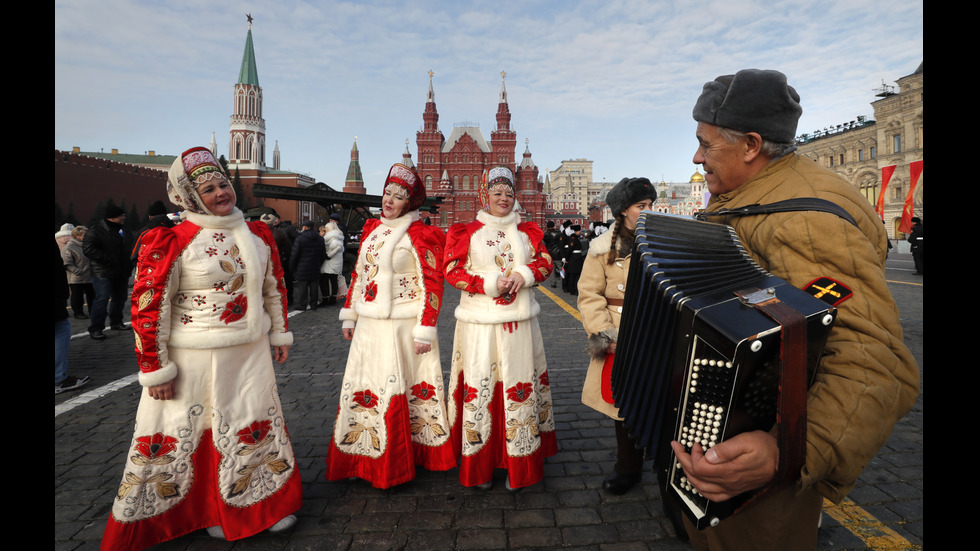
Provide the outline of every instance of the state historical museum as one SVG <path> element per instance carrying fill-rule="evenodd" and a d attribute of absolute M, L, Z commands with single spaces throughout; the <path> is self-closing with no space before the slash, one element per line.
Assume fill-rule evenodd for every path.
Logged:
<path fill-rule="evenodd" d="M 534 165 L 527 145 L 519 164 L 516 158 L 517 135 L 510 127 L 511 115 L 508 104 L 503 72 L 496 117 L 496 129 L 490 133 L 489 143 L 485 138 L 479 127 L 462 124 L 455 125 L 447 140 L 438 126 L 439 115 L 436 106 L 430 70 L 428 95 L 423 114 L 423 128 L 417 134 L 417 171 L 425 184 L 428 196 L 442 197 L 439 213 L 431 222 L 444 230 L 456 222 L 471 222 L 480 208 L 478 193 L 480 178 L 484 170 L 500 165 L 509 167 L 515 174 L 518 209 L 524 221 L 533 221 L 544 229 L 546 203 L 543 191 L 543 184 L 538 181 L 538 168 Z"/>

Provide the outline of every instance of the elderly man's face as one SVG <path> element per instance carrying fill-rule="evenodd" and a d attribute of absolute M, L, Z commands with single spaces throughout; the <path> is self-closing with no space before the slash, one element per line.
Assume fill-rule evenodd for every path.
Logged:
<path fill-rule="evenodd" d="M 699 146 L 693 158 L 693 163 L 702 165 L 709 192 L 713 195 L 718 195 L 732 191 L 748 181 L 752 174 L 748 169 L 745 157 L 746 147 L 745 139 L 739 139 L 734 143 L 730 143 L 720 134 L 717 126 L 702 122 L 698 122 L 696 134 Z"/>

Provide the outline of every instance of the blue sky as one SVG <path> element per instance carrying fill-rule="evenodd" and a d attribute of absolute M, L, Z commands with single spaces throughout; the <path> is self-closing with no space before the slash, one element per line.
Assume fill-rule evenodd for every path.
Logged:
<path fill-rule="evenodd" d="M 455 122 L 476 121 L 487 138 L 493 129 L 503 70 L 520 157 L 526 140 L 542 176 L 568 158 L 593 159 L 594 180 L 615 182 L 624 177 L 646 176 L 653 180 L 686 181 L 694 171 L 695 125 L 690 112 L 705 82 L 747 67 L 782 70 L 800 94 L 804 111 L 797 134 L 873 115 L 874 89 L 913 72 L 923 58 L 923 6 L 918 0 L 831 0 L 804 5 L 797 1 L 715 0 L 659 1 L 615 0 L 506 0 L 490 3 L 424 0 L 296 1 L 218 1 L 55 0 L 55 149 L 175 154 L 195 145 L 207 145 L 214 131 L 220 152 L 228 156 L 228 124 L 247 31 L 246 13 L 250 13 L 259 80 L 263 89 L 269 166 L 277 140 L 284 169 L 302 172 L 339 189 L 343 185 L 355 136 L 368 193 L 378 193 L 390 165 L 400 160 L 408 138 L 414 162 L 418 161 L 415 147 L 431 71 L 442 132 L 448 137 Z"/>

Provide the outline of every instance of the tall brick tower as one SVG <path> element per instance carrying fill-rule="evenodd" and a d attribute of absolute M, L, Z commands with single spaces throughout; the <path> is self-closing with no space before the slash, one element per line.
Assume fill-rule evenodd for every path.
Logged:
<path fill-rule="evenodd" d="M 361 170 L 359 163 L 359 152 L 357 148 L 356 137 L 350 154 L 351 158 L 343 190 L 344 193 L 366 194 L 366 190 L 364 186 Z"/>
<path fill-rule="evenodd" d="M 262 116 L 262 90 L 259 84 L 252 40 L 251 26 L 252 18 L 248 15 L 248 31 L 238 81 L 235 85 L 233 112 L 230 123 L 229 168 L 233 170 L 236 166 L 241 169 L 261 169 L 265 167 L 265 122 Z"/>
<path fill-rule="evenodd" d="M 423 114 L 423 126 L 416 136 L 418 167 L 419 175 L 425 183 L 427 191 L 438 189 L 444 168 L 441 161 L 441 154 L 444 141 L 444 137 L 438 126 L 439 116 L 436 105 L 434 94 L 432 78 L 434 74 L 430 69 L 429 74 L 429 86 Z"/>
<path fill-rule="evenodd" d="M 511 118 L 505 85 L 506 72 L 501 71 L 501 85 L 496 116 L 496 128 L 491 134 L 491 142 L 492 158 L 489 163 L 493 166 L 499 165 L 508 166 L 513 172 L 515 168 L 516 134 L 510 127 Z"/>
<path fill-rule="evenodd" d="M 536 222 L 543 230 L 546 225 L 546 198 L 543 192 L 543 184 L 538 181 L 539 170 L 532 160 L 527 138 L 525 140 L 526 146 L 521 163 L 517 167 L 515 174 L 515 182 L 517 190 L 517 199 L 524 213 L 523 220 Z"/>

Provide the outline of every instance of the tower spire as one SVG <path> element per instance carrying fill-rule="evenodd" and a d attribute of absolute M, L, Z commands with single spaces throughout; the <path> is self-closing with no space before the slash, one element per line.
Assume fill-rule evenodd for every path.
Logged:
<path fill-rule="evenodd" d="M 254 86 L 259 86 L 257 71 L 252 38 L 251 27 L 252 17 L 248 14 L 248 29 L 245 49 L 243 55 L 238 84 L 248 84 Z"/>
<path fill-rule="evenodd" d="M 507 166 L 514 170 L 516 163 L 516 132 L 510 128 L 511 118 L 504 81 L 507 72 L 501 70 L 501 86 L 496 117 L 496 129 L 491 132 L 491 147 L 493 154 L 493 163 Z"/>
<path fill-rule="evenodd" d="M 251 30 L 252 17 L 249 13 L 247 17 L 249 26 L 238 80 L 234 88 L 233 105 L 230 127 L 229 162 L 242 165 L 250 165 L 242 168 L 261 168 L 265 166 L 265 123 L 262 117 L 262 90 L 259 83 Z"/>
<path fill-rule="evenodd" d="M 359 163 L 359 152 L 357 148 L 356 141 L 357 137 L 355 136 L 353 145 L 350 154 L 351 158 L 345 183 L 343 190 L 346 193 L 351 193 L 366 194 L 364 186 L 361 170 Z"/>
<path fill-rule="evenodd" d="M 432 70 L 428 70 L 429 80 L 429 87 L 423 117 L 423 132 L 434 132 L 438 131 L 438 121 L 439 117 L 436 106 L 434 95 L 433 84 L 432 79 L 434 74 Z"/>

